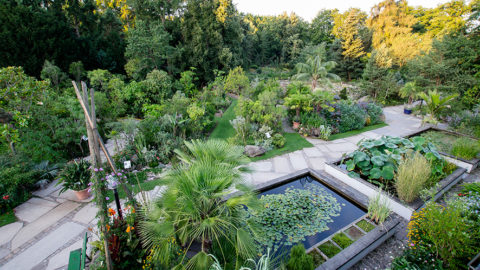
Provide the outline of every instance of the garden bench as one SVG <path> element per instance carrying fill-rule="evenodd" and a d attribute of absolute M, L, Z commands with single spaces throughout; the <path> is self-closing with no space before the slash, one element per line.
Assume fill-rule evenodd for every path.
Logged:
<path fill-rule="evenodd" d="M 85 233 L 85 235 L 82 248 L 71 251 L 69 257 L 68 270 L 84 270 L 85 268 L 85 264 L 87 256 L 86 254 L 87 242 L 87 233 Z"/>

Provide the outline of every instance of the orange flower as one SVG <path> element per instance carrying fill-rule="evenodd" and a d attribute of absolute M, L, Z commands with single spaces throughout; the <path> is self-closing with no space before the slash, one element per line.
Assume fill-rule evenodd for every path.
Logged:
<path fill-rule="evenodd" d="M 106 226 L 107 230 L 107 233 L 110 229 L 110 225 L 107 224 Z"/>
<path fill-rule="evenodd" d="M 131 213 L 135 213 L 135 208 L 132 208 L 131 211 Z"/>
<path fill-rule="evenodd" d="M 129 225 L 128 224 L 126 231 L 128 233 L 132 230 L 134 230 L 134 227 Z"/>
<path fill-rule="evenodd" d="M 111 207 L 110 209 L 109 207 L 108 212 L 110 216 L 114 216 L 116 214 L 115 209 L 114 211 Z"/>

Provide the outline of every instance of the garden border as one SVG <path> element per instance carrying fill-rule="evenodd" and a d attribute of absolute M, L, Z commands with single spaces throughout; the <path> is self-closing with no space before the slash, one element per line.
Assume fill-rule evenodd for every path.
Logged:
<path fill-rule="evenodd" d="M 316 270 L 337 269 L 348 269 L 366 256 L 368 253 L 376 248 L 396 233 L 402 218 L 393 212 L 383 224 L 378 226 L 357 240 L 349 246 L 316 268 Z M 319 171 L 308 169 L 304 169 L 254 186 L 254 191 L 261 192 L 285 184 L 299 177 L 309 175 L 313 177 L 318 181 L 340 194 L 348 200 L 366 211 L 368 204 L 368 197 L 360 192 L 351 187 L 347 184 L 329 175 Z M 238 191 L 229 195 L 233 197 Z"/>
<path fill-rule="evenodd" d="M 342 161 L 343 157 L 334 161 L 325 164 L 325 172 L 338 179 L 370 198 L 376 196 L 379 191 L 378 187 L 359 177 L 352 177 L 348 175 L 348 171 L 339 167 L 338 164 Z M 388 194 L 382 194 L 383 197 L 387 199 L 390 204 L 391 210 L 407 220 L 410 220 L 412 213 L 425 206 L 425 203 L 419 198 L 412 202 L 407 204 L 403 202 L 398 198 Z M 454 185 L 464 178 L 467 169 L 459 167 L 455 171 L 438 182 L 439 186 L 438 190 L 432 199 L 436 200 L 446 192 Z"/>
<path fill-rule="evenodd" d="M 438 151 L 438 153 L 442 155 L 446 160 L 458 166 L 466 169 L 469 174 L 473 170 L 478 167 L 480 163 L 480 159 L 476 158 L 469 160 L 464 159 L 444 152 Z M 436 131 L 448 133 L 448 134 L 458 136 L 470 138 L 479 141 L 477 138 L 464 134 L 433 126 L 429 126 L 421 129 L 421 130 L 414 133 L 404 137 L 406 138 L 410 138 L 415 136 L 419 136 L 423 133 L 429 131 Z"/>

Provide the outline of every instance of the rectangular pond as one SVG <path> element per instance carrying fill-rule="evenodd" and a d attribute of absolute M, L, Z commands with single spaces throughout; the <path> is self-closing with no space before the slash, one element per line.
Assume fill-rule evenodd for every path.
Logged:
<path fill-rule="evenodd" d="M 305 175 L 291 181 L 261 192 L 259 196 L 260 198 L 278 194 L 284 194 L 292 191 L 293 190 L 303 190 L 310 191 L 313 196 L 318 195 L 317 193 L 324 195 L 329 199 L 333 198 L 336 202 L 335 206 L 338 206 L 334 214 L 330 216 L 331 220 L 326 221 L 325 224 L 324 231 L 321 231 L 305 236 L 302 242 L 307 250 L 334 234 L 338 231 L 352 223 L 365 215 L 366 211 L 357 204 L 329 187 L 325 185 L 315 178 L 310 175 Z M 301 231 L 302 227 L 297 229 Z M 277 209 L 278 211 L 282 211 L 281 209 Z M 296 214 L 292 213 L 292 217 Z"/>

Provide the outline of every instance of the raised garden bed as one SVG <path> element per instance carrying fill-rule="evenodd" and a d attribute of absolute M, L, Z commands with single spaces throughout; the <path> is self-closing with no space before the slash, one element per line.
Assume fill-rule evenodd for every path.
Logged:
<path fill-rule="evenodd" d="M 479 166 L 480 160 L 478 157 L 467 159 L 458 156 L 451 152 L 453 147 L 455 143 L 459 139 L 463 138 L 472 142 L 471 148 L 479 147 L 474 145 L 473 146 L 473 142 L 478 144 L 478 139 L 471 136 L 447 130 L 435 127 L 427 127 L 418 132 L 408 136 L 407 138 L 418 136 L 429 138 L 432 142 L 437 148 L 439 153 L 448 161 L 460 167 L 465 168 L 469 172 Z"/>
<path fill-rule="evenodd" d="M 346 184 L 370 198 L 372 198 L 377 195 L 381 188 L 357 176 L 352 176 L 347 170 L 342 168 L 339 166 L 343 158 L 333 162 L 326 163 L 325 167 L 325 171 L 332 176 Z M 397 197 L 383 193 L 382 196 L 386 196 L 390 204 L 391 210 L 409 221 L 413 212 L 423 207 L 425 203 L 419 198 L 410 203 L 403 202 Z M 433 199 L 436 200 L 440 197 L 453 186 L 461 180 L 464 176 L 466 169 L 459 167 L 449 175 L 440 181 L 438 183 L 438 189 Z"/>
<path fill-rule="evenodd" d="M 311 185 L 324 189 L 326 197 L 332 195 L 341 206 L 340 211 L 335 215 L 331 216 L 331 222 L 326 223 L 328 228 L 311 235 L 306 236 L 303 241 L 301 240 L 297 242 L 303 243 L 308 252 L 314 259 L 317 269 L 347 269 L 356 263 L 391 236 L 397 231 L 397 227 L 400 222 L 401 218 L 393 212 L 381 226 L 379 226 L 366 218 L 366 210 L 369 198 L 352 188 L 326 174 L 311 170 L 305 169 L 265 183 L 257 185 L 255 189 L 258 193 L 264 196 L 275 194 L 281 194 L 292 189 L 308 189 Z M 290 248 L 294 243 L 290 243 Z"/>

